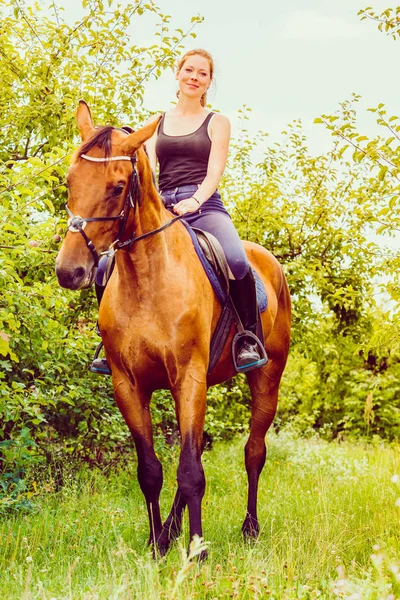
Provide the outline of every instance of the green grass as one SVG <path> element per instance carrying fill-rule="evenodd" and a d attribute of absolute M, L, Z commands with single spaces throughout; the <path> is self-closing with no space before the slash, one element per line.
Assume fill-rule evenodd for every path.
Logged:
<path fill-rule="evenodd" d="M 245 513 L 247 483 L 243 460 L 244 440 L 218 445 L 203 457 L 207 483 L 203 515 L 205 537 L 209 551 L 209 560 L 200 567 L 185 560 L 184 551 L 188 544 L 187 517 L 185 531 L 164 560 L 154 561 L 147 546 L 148 528 L 145 506 L 136 478 L 134 462 L 128 470 L 116 472 L 107 478 L 100 473 L 83 471 L 57 494 L 41 486 L 35 499 L 35 511 L 4 517 L 0 522 L 0 595 L 7 599 L 113 599 L 265 598 L 284 599 L 339 598 L 393 600 L 400 597 L 400 576 L 397 567 L 400 563 L 400 507 L 395 504 L 400 495 L 400 484 L 391 478 L 399 472 L 399 448 L 327 443 L 315 439 L 306 441 L 286 433 L 269 436 L 269 455 L 261 479 L 259 501 L 260 539 L 252 545 L 242 542 L 241 526 Z M 165 467 L 162 512 L 166 517 L 175 489 L 175 466 L 169 462 Z"/>

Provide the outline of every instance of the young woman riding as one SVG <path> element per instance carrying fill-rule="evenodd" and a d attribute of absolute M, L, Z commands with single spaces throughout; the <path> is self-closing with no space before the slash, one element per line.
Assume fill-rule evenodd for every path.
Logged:
<path fill-rule="evenodd" d="M 201 48 L 187 52 L 179 62 L 176 73 L 179 89 L 177 93 L 178 101 L 175 107 L 163 114 L 156 132 L 145 144 L 154 174 L 159 164 L 158 186 L 165 205 L 177 215 L 182 215 L 187 223 L 212 234 L 221 243 L 230 269 L 230 294 L 245 329 L 256 335 L 257 321 L 257 303 L 254 277 L 239 236 L 217 190 L 227 162 L 230 134 L 230 123 L 227 117 L 210 111 L 206 108 L 206 96 L 214 75 L 214 63 L 210 54 Z M 236 358 L 237 366 L 242 369 L 255 368 L 265 363 L 254 340 L 250 337 L 242 342 Z M 102 373 L 110 372 L 105 359 L 94 359 L 91 371 Z M 159 119 L 159 114 L 148 121 Z"/>

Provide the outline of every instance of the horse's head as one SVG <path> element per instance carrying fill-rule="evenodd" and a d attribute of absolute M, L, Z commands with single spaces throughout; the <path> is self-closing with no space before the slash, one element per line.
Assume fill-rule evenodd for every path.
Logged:
<path fill-rule="evenodd" d="M 84 101 L 80 101 L 76 118 L 83 143 L 74 155 L 67 175 L 68 189 L 68 197 L 67 210 L 69 217 L 67 233 L 56 260 L 56 273 L 60 285 L 65 288 L 76 289 L 90 286 L 93 281 L 100 254 L 108 249 L 124 235 L 129 216 L 135 209 L 135 204 L 138 200 L 137 189 L 136 150 L 153 135 L 158 123 L 156 121 L 129 135 L 123 130 L 107 127 L 96 129 L 93 125 L 89 108 Z"/>

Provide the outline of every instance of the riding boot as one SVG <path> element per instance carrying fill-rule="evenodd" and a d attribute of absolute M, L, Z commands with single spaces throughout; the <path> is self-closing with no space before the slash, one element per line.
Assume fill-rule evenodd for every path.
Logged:
<path fill-rule="evenodd" d="M 111 375 L 111 370 L 105 358 L 97 358 L 103 346 L 102 341 L 97 347 L 93 360 L 89 367 L 90 371 L 96 374 Z M 105 289 L 105 285 L 101 285 L 95 280 L 95 290 L 98 303 L 99 307 Z M 100 335 L 98 324 L 96 324 L 96 332 Z"/>
<path fill-rule="evenodd" d="M 230 280 L 230 295 L 245 330 L 257 335 L 257 327 L 258 309 L 255 284 L 254 275 L 250 266 L 249 270 L 243 278 L 239 280 Z M 266 362 L 265 357 L 261 355 L 259 348 L 257 344 L 252 337 L 247 338 L 243 336 L 236 357 L 236 362 L 238 369 L 244 371 L 264 365 Z"/>

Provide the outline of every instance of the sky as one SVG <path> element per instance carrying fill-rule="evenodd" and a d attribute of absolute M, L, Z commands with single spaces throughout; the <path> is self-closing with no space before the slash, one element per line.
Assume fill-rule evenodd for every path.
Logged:
<path fill-rule="evenodd" d="M 340 103 L 355 93 L 362 97 L 357 109 L 360 131 L 369 137 L 377 131 L 373 115 L 366 110 L 384 102 L 390 115 L 400 112 L 400 78 L 397 73 L 400 60 L 400 42 L 378 31 L 377 24 L 368 19 L 362 22 L 357 14 L 359 10 L 371 4 L 377 13 L 396 4 L 386 0 L 200 0 L 155 0 L 162 12 L 171 16 L 170 28 L 188 30 L 192 16 L 200 14 L 205 21 L 195 27 L 197 39 L 189 38 L 185 43 L 185 50 L 202 47 L 213 55 L 216 67 L 216 84 L 209 94 L 208 99 L 212 106 L 231 119 L 233 135 L 239 131 L 238 111 L 244 104 L 252 110 L 247 126 L 251 133 L 268 132 L 272 141 L 278 140 L 280 132 L 294 119 L 301 118 L 312 153 L 323 153 L 331 147 L 332 136 L 320 125 L 313 125 L 314 119 L 323 113 L 332 114 L 338 109 Z M 157 80 L 150 80 L 147 86 L 144 101 L 145 108 L 153 112 L 167 110 L 175 100 L 177 85 L 173 72 L 169 69 Z M 132 42 L 142 46 L 156 42 L 154 16 L 146 14 L 132 22 Z M 67 16 L 76 20 L 81 12 L 81 0 L 59 0 Z M 124 7 L 130 0 L 119 0 Z"/>
<path fill-rule="evenodd" d="M 361 9 L 372 5 L 376 13 L 398 4 L 387 0 L 200 0 L 155 0 L 162 12 L 171 16 L 170 28 L 188 30 L 192 16 L 200 14 L 205 20 L 194 29 L 198 38 L 185 41 L 185 50 L 202 47 L 213 55 L 216 67 L 216 85 L 207 98 L 213 107 L 231 119 L 233 136 L 239 133 L 238 111 L 244 104 L 252 109 L 247 126 L 250 133 L 269 132 L 269 142 L 278 141 L 282 130 L 295 119 L 301 119 L 311 153 L 318 154 L 328 151 L 332 144 L 332 135 L 321 125 L 313 124 L 314 119 L 322 114 L 333 114 L 344 100 L 350 99 L 352 93 L 360 95 L 361 100 L 357 107 L 358 130 L 369 137 L 379 131 L 373 114 L 366 110 L 384 102 L 389 115 L 400 115 L 400 78 L 397 71 L 400 60 L 400 41 L 378 31 L 376 23 L 368 19 L 361 21 L 357 13 Z M 143 106 L 151 112 L 167 110 L 176 99 L 177 82 L 172 71 L 168 70 L 157 80 L 151 80 L 147 83 Z M 145 15 L 139 19 L 133 19 L 132 42 L 144 46 L 155 42 L 155 19 Z M 64 7 L 66 16 L 77 20 L 81 11 L 81 0 L 57 0 Z M 124 6 L 130 0 L 119 0 Z M 390 243 L 398 246 L 394 239 Z"/>
<path fill-rule="evenodd" d="M 279 140 L 281 131 L 295 119 L 301 119 L 311 153 L 318 154 L 328 151 L 333 143 L 331 133 L 322 125 L 313 124 L 314 119 L 322 114 L 333 114 L 344 100 L 350 99 L 353 92 L 361 96 L 357 109 L 357 120 L 360 133 L 369 137 L 380 131 L 373 114 L 366 109 L 385 103 L 389 115 L 400 115 L 400 78 L 397 73 L 400 62 L 400 39 L 396 41 L 378 30 L 376 23 L 369 19 L 361 21 L 357 11 L 371 5 L 377 13 L 397 4 L 386 0 L 201 0 L 159 0 L 157 4 L 163 12 L 171 15 L 171 23 L 176 27 L 187 28 L 193 15 L 201 14 L 205 21 L 194 29 L 198 36 L 185 44 L 185 50 L 202 47 L 212 54 L 216 67 L 216 88 L 208 94 L 208 102 L 231 119 L 233 136 L 239 133 L 238 109 L 245 104 L 252 109 L 247 126 L 249 132 L 254 134 L 259 130 L 270 133 L 267 143 Z M 172 71 L 167 70 L 159 80 L 150 82 L 147 86 L 144 101 L 145 108 L 152 111 L 166 110 L 176 99 L 177 82 Z M 399 242 L 389 237 L 385 242 L 392 247 L 399 248 Z M 141 26 L 142 35 L 146 35 L 146 28 Z"/>
<path fill-rule="evenodd" d="M 349 99 L 353 92 L 363 96 L 358 110 L 361 128 L 370 136 L 375 130 L 373 115 L 366 110 L 383 101 L 392 115 L 400 110 L 400 79 L 397 75 L 400 53 L 400 42 L 378 31 L 376 24 L 370 20 L 360 21 L 357 11 L 371 4 L 377 12 L 391 6 L 388 0 L 297 0 L 217 0 L 159 0 L 158 5 L 163 12 L 171 15 L 171 25 L 186 29 L 192 15 L 201 14 L 205 21 L 194 29 L 198 37 L 185 43 L 186 49 L 204 47 L 213 55 L 216 66 L 216 88 L 208 95 L 212 105 L 231 119 L 233 132 L 238 130 L 238 108 L 245 104 L 253 110 L 248 125 L 251 132 L 259 130 L 270 133 L 273 139 L 294 119 L 301 118 L 312 150 L 322 152 L 330 147 L 331 138 L 322 126 L 313 125 L 313 120 L 323 113 L 332 114 L 343 100 Z M 167 71 L 159 80 L 148 83 L 144 105 L 151 110 L 166 110 L 175 99 L 176 83 L 172 71 Z M 146 35 L 146 26 L 140 25 L 141 35 Z"/>

